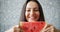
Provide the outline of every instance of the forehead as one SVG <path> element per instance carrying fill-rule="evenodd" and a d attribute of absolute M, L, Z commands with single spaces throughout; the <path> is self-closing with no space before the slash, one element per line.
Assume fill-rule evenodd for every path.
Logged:
<path fill-rule="evenodd" d="M 27 8 L 38 8 L 38 4 L 36 2 L 32 1 L 28 2 L 28 3 L 26 7 Z"/>

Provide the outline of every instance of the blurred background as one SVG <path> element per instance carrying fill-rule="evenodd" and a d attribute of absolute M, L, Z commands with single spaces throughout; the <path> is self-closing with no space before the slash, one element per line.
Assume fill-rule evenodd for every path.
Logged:
<path fill-rule="evenodd" d="M 27 1 L 25 0 L 0 0 L 0 32 L 3 32 L 9 29 L 15 25 L 17 25 L 19 23 L 19 19 L 21 15 L 20 15 L 22 7 L 23 7 L 23 4 Z M 60 29 L 60 0 L 37 0 L 41 3 L 44 13 L 45 19 L 48 24 L 52 24 L 53 25 L 58 29 Z"/>

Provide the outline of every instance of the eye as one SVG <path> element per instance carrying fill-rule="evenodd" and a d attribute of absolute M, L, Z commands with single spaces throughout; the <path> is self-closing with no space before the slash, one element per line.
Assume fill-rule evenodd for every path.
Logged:
<path fill-rule="evenodd" d="M 40 11 L 37 9 L 33 10 L 36 11 Z"/>
<path fill-rule="evenodd" d="M 28 12 L 30 12 L 30 10 L 25 10 Z"/>

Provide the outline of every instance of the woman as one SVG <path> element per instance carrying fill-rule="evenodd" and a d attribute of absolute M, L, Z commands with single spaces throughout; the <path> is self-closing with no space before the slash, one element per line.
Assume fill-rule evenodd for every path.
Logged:
<path fill-rule="evenodd" d="M 45 19 L 44 19 L 43 11 L 42 8 L 39 2 L 37 1 L 36 0 L 34 1 L 34 0 L 27 0 L 27 2 L 24 5 L 22 10 L 22 13 L 21 14 L 23 18 L 20 17 L 21 18 L 20 20 L 22 21 L 28 21 L 26 20 L 26 16 L 27 16 L 26 14 L 28 14 L 27 12 L 30 11 L 30 7 L 31 7 L 31 10 L 33 9 L 33 10 L 35 10 L 35 12 L 38 12 L 38 15 L 37 16 L 39 18 L 38 21 L 45 21 Z M 29 1 L 29 2 L 32 1 L 37 3 L 37 5 L 33 5 L 33 6 L 31 5 L 32 3 L 30 5 L 27 5 Z M 38 7 L 33 7 L 33 6 L 38 6 Z M 36 17 L 36 15 L 34 15 Z M 31 6 L 29 7 L 29 6 Z M 38 15 L 40 15 L 38 16 Z M 34 3 L 33 3 L 34 4 Z M 35 8 L 35 9 L 34 9 Z M 26 16 L 25 16 L 26 15 Z M 33 15 L 32 15 L 33 16 Z"/>
<path fill-rule="evenodd" d="M 23 18 L 19 17 L 22 19 L 19 20 L 24 21 L 30 22 L 35 21 L 44 21 L 45 23 L 45 21 L 42 8 L 40 4 L 37 0 L 26 0 L 28 1 L 24 4 L 21 15 L 22 17 Z M 57 31 L 52 25 L 46 24 L 45 27 L 39 32 L 57 32 Z M 5 32 L 20 32 L 20 28 L 19 30 L 18 26 L 14 26 L 13 28 Z"/>

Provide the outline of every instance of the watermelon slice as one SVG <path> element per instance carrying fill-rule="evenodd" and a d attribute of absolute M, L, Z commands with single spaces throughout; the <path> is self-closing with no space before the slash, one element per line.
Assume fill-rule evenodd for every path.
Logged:
<path fill-rule="evenodd" d="M 42 30 L 46 23 L 42 21 L 38 21 L 34 22 L 20 22 L 20 24 L 19 28 L 20 28 L 25 32 L 40 32 Z"/>

